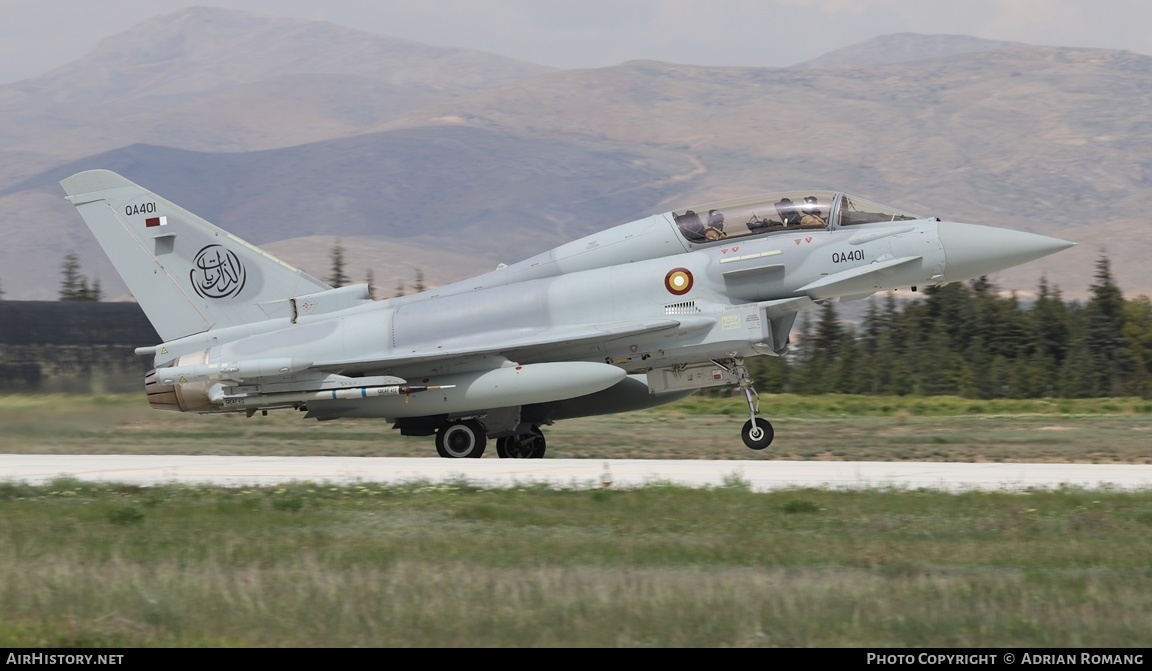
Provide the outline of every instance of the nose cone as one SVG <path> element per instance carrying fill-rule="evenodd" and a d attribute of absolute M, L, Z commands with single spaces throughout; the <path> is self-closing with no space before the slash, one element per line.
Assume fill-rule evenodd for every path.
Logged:
<path fill-rule="evenodd" d="M 1072 247 L 1075 243 L 1055 238 L 1007 229 L 952 222 L 940 222 L 938 226 L 939 237 L 945 253 L 946 261 L 945 275 L 949 281 L 959 281 L 978 277 L 1010 268 L 1057 252 Z"/>

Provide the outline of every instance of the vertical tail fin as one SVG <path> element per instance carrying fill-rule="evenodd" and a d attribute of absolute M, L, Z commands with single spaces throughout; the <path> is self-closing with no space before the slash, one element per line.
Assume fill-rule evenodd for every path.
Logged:
<path fill-rule="evenodd" d="M 267 320 L 270 313 L 260 306 L 326 290 L 331 287 L 109 170 L 92 170 L 79 173 L 61 181 L 64 190 L 163 340 L 167 341 L 206 330 Z"/>

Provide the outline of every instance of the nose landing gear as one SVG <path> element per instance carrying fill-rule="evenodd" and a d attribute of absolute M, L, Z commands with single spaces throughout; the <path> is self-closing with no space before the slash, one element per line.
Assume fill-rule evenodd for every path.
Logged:
<path fill-rule="evenodd" d="M 737 386 L 744 392 L 749 410 L 749 421 L 744 424 L 741 434 L 743 441 L 748 448 L 755 450 L 761 450 L 767 448 L 772 442 L 774 438 L 774 430 L 770 422 L 763 418 L 759 417 L 759 397 L 755 390 L 753 381 L 745 365 L 742 357 L 735 357 L 726 361 L 727 365 L 718 361 L 712 361 L 737 375 Z"/>

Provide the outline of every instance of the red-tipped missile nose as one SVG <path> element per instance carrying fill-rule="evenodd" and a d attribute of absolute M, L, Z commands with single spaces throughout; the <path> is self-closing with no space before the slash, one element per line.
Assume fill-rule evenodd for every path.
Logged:
<path fill-rule="evenodd" d="M 1076 243 L 1056 238 L 1008 229 L 952 222 L 940 222 L 938 226 L 939 238 L 944 249 L 946 260 L 945 275 L 948 281 L 961 281 L 1001 271 L 1058 252 L 1076 245 Z"/>

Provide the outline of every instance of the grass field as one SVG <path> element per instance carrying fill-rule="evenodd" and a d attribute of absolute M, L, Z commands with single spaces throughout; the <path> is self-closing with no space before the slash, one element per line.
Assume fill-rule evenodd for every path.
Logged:
<path fill-rule="evenodd" d="M 171 485 L 145 489 L 62 480 L 46 486 L 0 485 L 0 646 L 920 646 L 965 647 L 1150 646 L 1152 638 L 1152 493 L 1062 490 L 1023 494 L 796 490 L 755 494 L 738 482 L 706 491 L 659 485 L 630 490 L 477 489 L 463 484 L 338 487 L 310 484 L 271 488 L 231 489 Z"/>
<path fill-rule="evenodd" d="M 464 483 L 348 486 L 314 483 L 262 488 L 217 488 L 175 484 L 148 488 L 61 479 L 44 487 L 4 481 L 0 473 L 0 647 L 273 646 L 641 646 L 1146 647 L 1152 644 L 1152 493 L 1069 489 L 1015 493 L 797 490 L 755 493 L 737 479 L 707 491 L 655 484 L 636 489 L 562 490 L 536 486 L 487 491 Z M 967 400 L 765 396 L 763 409 L 777 426 L 777 442 L 763 453 L 744 449 L 737 434 L 744 410 L 738 399 L 691 399 L 656 410 L 565 422 L 548 429 L 549 457 L 1036 461 L 1149 463 L 1152 404 L 1136 399 L 984 403 Z M 431 440 L 399 437 L 381 421 L 310 422 L 288 412 L 263 417 L 189 416 L 153 411 L 138 397 L 0 397 L 0 452 L 12 453 L 432 456 Z"/>
<path fill-rule="evenodd" d="M 1137 399 L 978 401 L 948 397 L 914 398 L 764 395 L 761 410 L 776 426 L 776 442 L 758 453 L 744 447 L 739 436 L 747 408 L 736 398 L 691 398 L 653 410 L 565 421 L 545 428 L 550 458 L 615 458 L 978 461 L 1117 463 L 1152 463 L 1152 401 Z M 336 456 L 435 456 L 432 438 L 405 438 L 381 420 L 339 420 L 323 423 L 303 419 L 300 413 L 285 410 L 246 419 L 243 415 L 189 415 L 151 410 L 141 395 L 85 396 L 0 396 L 0 453 L 311 455 Z M 485 458 L 497 456 L 491 444 Z"/>

